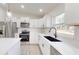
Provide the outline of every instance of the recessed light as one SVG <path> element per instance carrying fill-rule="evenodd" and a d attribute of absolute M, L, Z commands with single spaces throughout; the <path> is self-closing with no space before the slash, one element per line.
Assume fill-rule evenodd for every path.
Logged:
<path fill-rule="evenodd" d="M 41 12 L 43 12 L 43 9 L 38 10 Z"/>
<path fill-rule="evenodd" d="M 21 5 L 21 8 L 24 8 L 24 5 Z"/>

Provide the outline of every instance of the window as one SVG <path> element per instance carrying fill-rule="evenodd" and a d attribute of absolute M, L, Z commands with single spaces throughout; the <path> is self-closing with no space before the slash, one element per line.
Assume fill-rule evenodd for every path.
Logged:
<path fill-rule="evenodd" d="M 57 16 L 56 15 L 55 22 L 57 24 L 65 23 L 64 22 L 64 13 L 61 14 Z"/>
<path fill-rule="evenodd" d="M 71 25 L 64 24 L 64 15 L 66 14 L 63 13 L 55 17 L 55 22 L 57 30 L 62 30 L 67 31 L 73 33 L 74 33 L 74 26 L 69 26 Z"/>

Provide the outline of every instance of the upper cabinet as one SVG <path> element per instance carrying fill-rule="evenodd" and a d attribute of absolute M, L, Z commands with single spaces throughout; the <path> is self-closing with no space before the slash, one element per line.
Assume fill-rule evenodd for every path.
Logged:
<path fill-rule="evenodd" d="M 43 22 L 44 28 L 50 28 L 54 26 L 55 25 L 63 24 L 64 22 L 64 13 L 60 13 L 59 15 L 55 16 L 50 15 L 46 15 L 43 19 Z"/>
<path fill-rule="evenodd" d="M 46 27 L 49 27 L 50 28 L 52 24 L 51 20 L 52 22 L 52 17 L 49 15 L 46 20 Z"/>
<path fill-rule="evenodd" d="M 33 28 L 42 28 L 43 26 L 43 20 L 41 19 L 31 19 L 30 22 L 30 27 Z"/>
<path fill-rule="evenodd" d="M 64 21 L 65 24 L 74 25 L 79 25 L 79 4 L 77 3 L 67 3 L 69 4 L 65 4 L 65 23 Z"/>
<path fill-rule="evenodd" d="M 45 16 L 44 16 L 43 20 L 43 24 L 44 28 L 50 28 L 52 24 L 52 19 L 51 15 L 47 15 Z"/>

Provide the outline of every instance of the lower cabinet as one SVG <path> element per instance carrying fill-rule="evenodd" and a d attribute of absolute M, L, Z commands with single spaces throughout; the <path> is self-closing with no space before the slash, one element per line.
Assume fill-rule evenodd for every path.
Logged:
<path fill-rule="evenodd" d="M 43 54 L 45 53 L 43 52 L 44 50 L 44 42 L 42 38 L 41 37 L 40 35 L 39 40 L 39 46 L 42 53 Z"/>
<path fill-rule="evenodd" d="M 50 55 L 50 44 L 46 41 L 40 36 L 39 43 L 40 48 L 43 55 Z"/>
<path fill-rule="evenodd" d="M 43 55 L 61 55 L 57 50 L 48 43 L 48 41 L 47 41 L 42 37 L 40 35 L 39 40 L 39 46 Z"/>
<path fill-rule="evenodd" d="M 44 50 L 43 54 L 46 55 L 50 55 L 50 44 L 48 42 L 44 41 L 44 47 L 43 45 Z"/>

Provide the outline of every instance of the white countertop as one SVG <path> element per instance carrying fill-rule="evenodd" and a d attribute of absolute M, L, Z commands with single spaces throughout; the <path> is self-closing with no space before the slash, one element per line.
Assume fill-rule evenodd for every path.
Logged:
<path fill-rule="evenodd" d="M 7 53 L 16 43 L 20 41 L 20 38 L 0 38 L 0 55 L 3 55 Z"/>
<path fill-rule="evenodd" d="M 68 31 L 62 30 L 57 30 L 57 33 L 65 34 L 70 35 L 74 35 L 74 33 Z"/>
<path fill-rule="evenodd" d="M 63 55 L 79 55 L 79 47 L 76 47 L 63 41 L 63 39 L 65 38 L 59 37 L 57 39 L 62 41 L 63 42 L 52 42 L 43 37 L 47 35 L 48 34 L 39 34 L 47 41 L 48 41 L 48 43 L 52 46 L 59 52 Z"/>

